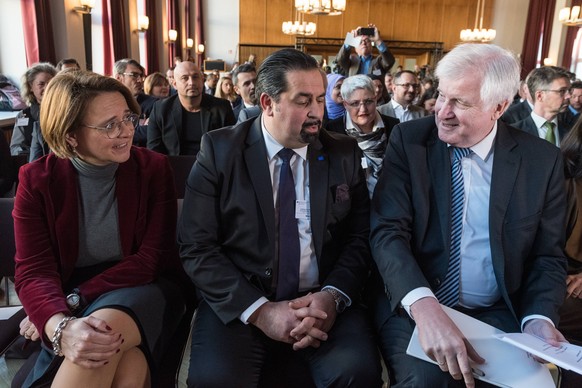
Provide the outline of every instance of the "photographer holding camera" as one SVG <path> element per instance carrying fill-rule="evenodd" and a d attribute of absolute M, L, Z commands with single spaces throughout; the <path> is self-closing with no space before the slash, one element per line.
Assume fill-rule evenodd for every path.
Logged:
<path fill-rule="evenodd" d="M 395 62 L 395 58 L 382 40 L 379 32 L 377 28 L 374 24 L 370 24 L 365 28 L 359 27 L 347 34 L 346 39 L 337 56 L 337 60 L 342 69 L 346 72 L 345 76 L 351 76 L 357 74 L 370 74 L 382 76 L 391 69 Z M 374 57 L 372 54 L 372 42 L 377 48 L 381 55 Z M 351 47 L 355 47 L 355 53 L 351 51 Z"/>

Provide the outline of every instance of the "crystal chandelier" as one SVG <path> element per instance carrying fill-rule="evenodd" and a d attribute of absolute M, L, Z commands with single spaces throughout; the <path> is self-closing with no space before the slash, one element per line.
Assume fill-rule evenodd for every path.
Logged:
<path fill-rule="evenodd" d="M 569 26 L 578 26 L 582 25 L 582 20 L 580 17 L 580 12 L 581 6 L 575 6 L 571 8 L 569 7 L 565 7 L 560 10 L 559 17 L 559 21 L 563 24 Z"/>
<path fill-rule="evenodd" d="M 484 29 L 483 26 L 484 9 L 485 5 L 485 0 L 478 0 L 477 5 L 475 20 L 474 29 L 465 29 L 461 31 L 460 35 L 460 39 L 464 42 L 475 42 L 488 43 L 495 39 L 496 35 L 496 30 L 492 29 Z M 477 27 L 477 24 L 479 20 L 479 27 Z"/>
<path fill-rule="evenodd" d="M 309 14 L 318 15 L 326 15 L 331 16 L 343 14 L 341 13 L 345 11 L 346 5 L 346 0 L 295 0 L 295 7 L 298 11 Z"/>

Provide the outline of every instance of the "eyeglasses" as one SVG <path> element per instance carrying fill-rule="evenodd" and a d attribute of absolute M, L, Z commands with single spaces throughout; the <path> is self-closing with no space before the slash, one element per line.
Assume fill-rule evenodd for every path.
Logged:
<path fill-rule="evenodd" d="M 406 83 L 404 84 L 395 84 L 395 85 L 404 87 L 406 89 L 412 88 L 417 89 L 421 86 L 418 84 L 414 84 Z"/>
<path fill-rule="evenodd" d="M 139 116 L 136 114 L 129 114 L 120 121 L 111 122 L 104 126 L 104 127 L 88 125 L 84 125 L 82 126 L 95 129 L 104 132 L 109 139 L 114 139 L 119 137 L 122 131 L 121 125 L 130 126 L 132 130 L 135 130 L 139 120 Z"/>
<path fill-rule="evenodd" d="M 128 72 L 126 73 L 121 73 L 124 75 L 129 76 L 137 80 L 142 80 L 144 79 L 144 75 L 141 73 Z"/>
<path fill-rule="evenodd" d="M 345 101 L 346 103 L 350 108 L 359 109 L 362 105 L 366 107 L 367 108 L 373 105 L 374 104 L 376 104 L 376 100 L 372 99 L 365 99 L 367 100 L 359 101 Z"/>
<path fill-rule="evenodd" d="M 553 92 L 560 94 L 561 97 L 563 97 L 567 94 L 570 94 L 570 89 L 566 88 L 561 88 L 563 89 L 553 90 L 547 89 L 542 91 Z"/>

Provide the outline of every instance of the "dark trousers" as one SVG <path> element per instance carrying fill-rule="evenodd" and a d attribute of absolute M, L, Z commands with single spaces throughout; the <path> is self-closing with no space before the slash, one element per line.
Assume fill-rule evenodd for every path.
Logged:
<path fill-rule="evenodd" d="M 564 302 L 560 309 L 560 320 L 558 328 L 568 341 L 578 346 L 582 346 L 582 299 L 572 297 L 568 297 Z M 563 370 L 562 373 L 562 381 L 561 388 L 582 387 L 582 376 L 574 372 Z"/>
<path fill-rule="evenodd" d="M 253 325 L 246 325 L 237 320 L 225 325 L 219 319 L 207 303 L 203 301 L 199 305 L 194 323 L 188 382 L 188 387 L 256 387 L 260 385 L 263 369 L 275 355 L 285 355 L 290 359 L 297 359 L 306 366 L 315 385 L 319 387 L 378 387 L 382 385 L 379 355 L 370 323 L 366 314 L 361 308 L 351 307 L 338 316 L 329 334 L 328 340 L 323 342 L 319 348 L 310 348 L 293 352 L 291 345 L 272 340 Z M 287 369 L 287 373 L 294 374 L 295 370 Z M 280 379 L 287 379 L 283 373 Z"/>
<path fill-rule="evenodd" d="M 378 292 L 375 313 L 375 325 L 379 336 L 381 352 L 389 371 L 391 388 L 412 387 L 465 387 L 464 382 L 453 380 L 450 374 L 444 372 L 436 365 L 405 354 L 416 324 L 402 308 L 391 312 L 390 302 L 383 292 Z M 476 310 L 458 309 L 462 312 L 506 332 L 520 332 L 520 327 L 504 302 L 501 302 L 489 308 Z M 481 387 L 492 387 L 489 384 L 476 380 L 476 386 Z"/>

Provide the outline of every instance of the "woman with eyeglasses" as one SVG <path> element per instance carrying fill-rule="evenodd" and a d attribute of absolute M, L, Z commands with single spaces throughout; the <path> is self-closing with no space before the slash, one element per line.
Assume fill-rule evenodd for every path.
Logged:
<path fill-rule="evenodd" d="M 372 197 L 381 169 L 387 142 L 392 129 L 400 121 L 392 117 L 381 115 L 376 109 L 375 89 L 372 79 L 366 75 L 354 75 L 344 79 L 341 89 L 341 94 L 346 111 L 346 115 L 327 122 L 326 129 L 330 131 L 345 134 L 355 138 L 364 155 L 362 159 L 362 166 L 366 173 L 366 179 L 370 197 Z"/>
<path fill-rule="evenodd" d="M 53 153 L 21 168 L 13 215 L 16 245 L 16 291 L 29 317 L 20 326 L 24 338 L 42 340 L 42 350 L 24 386 L 89 387 L 129 386 L 148 387 L 155 381 L 156 367 L 185 310 L 184 287 L 188 288 L 177 252 L 175 240 L 177 205 L 172 171 L 166 157 L 146 149 L 131 146 L 140 107 L 128 89 L 115 79 L 88 72 L 66 72 L 56 76 L 47 89 L 40 114 L 42 133 Z"/>

